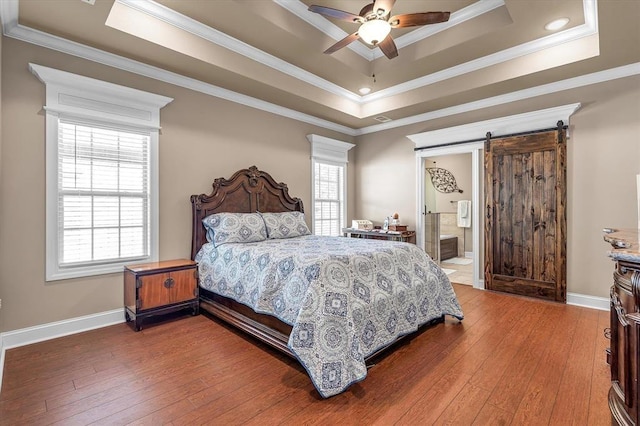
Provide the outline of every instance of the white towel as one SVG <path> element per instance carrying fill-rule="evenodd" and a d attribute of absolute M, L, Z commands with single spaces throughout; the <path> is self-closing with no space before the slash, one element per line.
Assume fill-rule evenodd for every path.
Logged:
<path fill-rule="evenodd" d="M 457 207 L 457 226 L 460 227 L 467 228 L 471 227 L 471 201 L 467 200 L 459 200 Z"/>

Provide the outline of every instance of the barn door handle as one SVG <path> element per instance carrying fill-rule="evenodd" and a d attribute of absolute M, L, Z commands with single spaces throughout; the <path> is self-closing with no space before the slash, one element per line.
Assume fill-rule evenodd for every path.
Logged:
<path fill-rule="evenodd" d="M 164 285 L 166 289 L 172 288 L 175 282 L 173 278 L 171 276 L 164 281 Z"/>

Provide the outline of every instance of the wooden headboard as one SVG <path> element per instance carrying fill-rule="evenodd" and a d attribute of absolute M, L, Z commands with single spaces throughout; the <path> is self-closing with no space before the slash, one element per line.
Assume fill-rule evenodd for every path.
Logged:
<path fill-rule="evenodd" d="M 289 195 L 287 185 L 283 183 L 277 183 L 268 173 L 258 170 L 256 166 L 252 166 L 247 169 L 236 171 L 230 179 L 222 178 L 216 178 L 212 185 L 213 189 L 211 194 L 194 195 L 190 197 L 192 205 L 192 242 L 191 259 L 194 259 L 201 246 L 206 243 L 206 231 L 201 220 L 210 214 L 222 212 L 250 213 L 255 212 L 278 212 L 295 211 L 304 212 L 302 201 L 298 198 L 294 198 Z"/>

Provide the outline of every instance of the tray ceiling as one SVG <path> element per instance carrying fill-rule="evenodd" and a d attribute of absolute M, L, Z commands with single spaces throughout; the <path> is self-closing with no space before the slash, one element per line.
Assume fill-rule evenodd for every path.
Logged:
<path fill-rule="evenodd" d="M 93 6 L 80 0 L 6 0 L 16 6 L 19 26 L 56 36 L 180 75 L 234 93 L 354 129 L 375 125 L 380 117 L 399 120 L 591 73 L 640 62 L 639 2 L 631 0 L 573 0 L 551 1 L 529 0 L 397 0 L 391 14 L 431 11 L 450 11 L 450 22 L 422 27 L 391 30 L 400 55 L 391 60 L 359 40 L 329 56 L 321 52 L 357 28 L 356 24 L 328 19 L 306 9 L 312 3 L 357 13 L 366 2 L 338 0 L 156 0 L 97 0 Z M 550 32 L 543 28 L 550 20 L 569 17 L 569 24 L 560 31 Z M 6 28 L 8 4 L 3 4 L 0 11 Z M 357 90 L 365 85 L 371 88 L 371 93 L 362 97 Z"/>

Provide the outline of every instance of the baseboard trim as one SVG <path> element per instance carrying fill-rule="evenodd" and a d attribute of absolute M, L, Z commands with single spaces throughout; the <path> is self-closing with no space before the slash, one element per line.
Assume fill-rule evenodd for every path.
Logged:
<path fill-rule="evenodd" d="M 40 325 L 7 332 L 1 333 L 3 349 L 5 350 L 34 343 L 107 326 L 124 322 L 124 308 L 98 313 Z"/>
<path fill-rule="evenodd" d="M 567 293 L 567 304 L 572 305 L 586 307 L 595 309 L 600 310 L 608 311 L 610 308 L 610 302 L 609 298 L 599 297 L 593 296 L 574 293 Z"/>
<path fill-rule="evenodd" d="M 0 392 L 4 367 L 5 351 L 9 349 L 56 338 L 117 324 L 125 321 L 123 308 L 113 310 L 69 319 L 2 333 L 0 333 Z"/>

